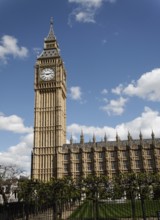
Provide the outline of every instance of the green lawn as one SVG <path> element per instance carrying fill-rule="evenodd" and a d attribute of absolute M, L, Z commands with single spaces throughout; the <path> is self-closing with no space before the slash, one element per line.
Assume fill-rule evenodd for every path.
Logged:
<path fill-rule="evenodd" d="M 111 203 L 103 202 L 104 203 L 100 202 L 98 204 L 98 217 L 101 218 L 108 218 L 112 219 L 119 218 L 131 218 L 132 216 L 131 202 L 129 201 L 124 202 L 126 203 L 115 203 L 109 202 Z M 71 214 L 70 219 L 83 218 L 83 219 L 92 218 L 96 215 L 96 208 L 91 200 L 87 200 L 80 206 Z M 153 217 L 157 215 L 157 211 L 160 210 L 160 201 L 151 200 L 149 201 L 145 201 L 146 212 L 146 216 L 149 217 Z M 142 217 L 141 203 L 140 201 L 136 201 L 136 217 Z"/>

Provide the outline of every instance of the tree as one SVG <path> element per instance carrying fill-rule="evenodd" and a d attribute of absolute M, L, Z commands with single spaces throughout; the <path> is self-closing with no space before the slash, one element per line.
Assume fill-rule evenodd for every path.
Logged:
<path fill-rule="evenodd" d="M 132 218 L 135 219 L 135 200 L 138 195 L 138 187 L 137 178 L 135 173 L 120 173 L 122 174 L 118 175 L 114 181 L 114 194 L 120 198 L 122 198 L 125 194 L 126 198 L 131 199 L 132 214 Z"/>
<path fill-rule="evenodd" d="M 20 180 L 18 186 L 18 195 L 19 201 L 24 202 L 24 208 L 26 219 L 27 220 L 29 219 L 29 209 L 31 206 L 34 207 L 37 195 L 36 187 L 37 183 L 32 180 L 26 179 L 28 180 Z"/>
<path fill-rule="evenodd" d="M 70 178 L 64 177 L 66 178 L 58 179 L 53 178 L 48 184 L 48 189 L 49 193 L 48 198 L 50 202 L 50 204 L 52 204 L 54 216 L 54 219 L 57 219 L 57 216 L 60 215 L 61 217 L 62 213 L 62 212 L 65 206 L 69 206 L 71 202 L 74 198 L 74 192 L 75 188 L 73 184 L 73 180 Z"/>
<path fill-rule="evenodd" d="M 154 174 L 153 177 L 152 189 L 153 193 L 153 199 L 156 199 L 154 200 L 159 199 L 160 199 L 160 174 L 158 173 Z"/>
<path fill-rule="evenodd" d="M 95 213 L 94 214 L 95 219 L 98 219 L 99 214 L 98 213 L 98 201 L 99 199 L 103 199 L 107 197 L 108 197 L 109 181 L 108 177 L 104 176 L 100 176 L 90 175 L 83 180 L 84 184 L 85 191 L 86 193 L 86 197 L 91 200 L 93 201 L 93 209 Z"/>
<path fill-rule="evenodd" d="M 20 176 L 20 175 L 24 174 L 24 171 L 20 168 L 15 165 L 0 165 L 0 194 L 2 195 L 4 203 L 7 203 L 8 201 L 6 194 L 9 194 L 11 190 L 11 186 L 16 183 L 17 183 Z M 4 190 L 4 185 L 6 188 L 6 190 Z"/>
<path fill-rule="evenodd" d="M 123 182 L 123 176 L 124 178 L 123 174 L 119 174 L 117 177 L 116 175 L 114 179 L 113 177 L 112 184 L 112 190 L 111 197 L 113 200 L 116 199 L 122 199 L 120 198 L 124 197 L 125 193 L 125 188 Z"/>
<path fill-rule="evenodd" d="M 146 219 L 146 217 L 145 202 L 144 204 L 145 199 L 150 199 L 153 189 L 152 190 L 153 178 L 153 174 L 147 173 L 124 173 L 122 174 L 121 174 L 116 178 L 114 187 L 115 193 L 115 195 L 122 196 L 124 196 L 126 193 L 126 198 L 131 199 L 132 212 L 132 216 L 134 220 L 135 218 L 135 200 L 140 198 L 141 202 L 142 211 L 144 220 Z"/>
<path fill-rule="evenodd" d="M 150 199 L 151 197 L 152 187 L 153 179 L 153 175 L 150 173 L 138 173 L 137 175 L 138 191 L 140 196 L 142 211 L 143 215 L 143 219 L 146 220 L 146 215 L 145 202 L 144 204 L 145 199 Z"/>

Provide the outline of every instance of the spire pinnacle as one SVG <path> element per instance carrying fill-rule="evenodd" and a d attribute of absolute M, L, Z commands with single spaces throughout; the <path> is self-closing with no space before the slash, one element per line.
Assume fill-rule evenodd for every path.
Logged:
<path fill-rule="evenodd" d="M 83 131 L 81 129 L 80 142 L 82 144 L 84 144 L 84 138 Z"/>
<path fill-rule="evenodd" d="M 140 140 L 144 139 L 143 138 L 141 130 L 139 136 Z"/>
<path fill-rule="evenodd" d="M 116 140 L 118 143 L 119 139 L 118 132 L 116 132 Z"/>
<path fill-rule="evenodd" d="M 51 17 L 50 22 L 50 26 L 53 26 L 53 17 Z"/>
<path fill-rule="evenodd" d="M 154 131 L 153 133 L 153 129 L 151 134 L 152 140 L 154 140 L 155 136 Z"/>
<path fill-rule="evenodd" d="M 93 143 L 97 142 L 96 141 L 96 138 L 94 133 L 93 135 Z"/>
<path fill-rule="evenodd" d="M 129 131 L 128 132 L 128 141 L 131 141 L 132 139 L 132 137 Z"/>
<path fill-rule="evenodd" d="M 51 17 L 50 22 L 50 29 L 48 35 L 46 39 L 47 41 L 54 40 L 55 40 L 55 38 L 53 28 L 53 17 Z"/>
<path fill-rule="evenodd" d="M 104 139 L 105 144 L 107 141 L 107 136 L 105 132 Z"/>
<path fill-rule="evenodd" d="M 73 138 L 71 133 L 70 144 L 73 144 Z"/>

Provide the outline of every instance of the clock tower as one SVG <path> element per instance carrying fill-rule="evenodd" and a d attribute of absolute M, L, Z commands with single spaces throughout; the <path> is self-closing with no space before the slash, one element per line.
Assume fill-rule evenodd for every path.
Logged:
<path fill-rule="evenodd" d="M 34 143 L 32 157 L 31 175 L 33 179 L 37 179 L 43 181 L 49 181 L 53 177 L 60 178 L 61 161 L 60 154 L 58 154 L 59 150 L 66 142 L 66 74 L 63 62 L 61 58 L 59 48 L 53 29 L 53 20 L 51 19 L 50 25 L 50 29 L 48 35 L 44 40 L 44 48 L 42 52 L 38 57 L 36 61 L 35 68 L 35 76 L 34 83 L 35 97 L 34 120 Z"/>

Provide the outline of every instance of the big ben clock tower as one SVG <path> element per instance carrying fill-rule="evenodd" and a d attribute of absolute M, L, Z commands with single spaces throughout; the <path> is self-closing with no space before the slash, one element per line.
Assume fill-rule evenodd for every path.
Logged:
<path fill-rule="evenodd" d="M 34 82 L 35 96 L 34 121 L 34 143 L 32 157 L 32 163 L 31 174 L 33 179 L 37 179 L 43 181 L 49 181 L 53 177 L 60 178 L 59 174 L 60 164 L 58 153 L 59 149 L 66 143 L 66 73 L 64 67 L 64 65 L 59 53 L 59 47 L 53 31 L 53 21 L 51 18 L 49 34 L 44 40 L 44 48 L 41 54 L 37 59 L 35 66 L 35 78 Z"/>

